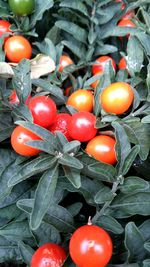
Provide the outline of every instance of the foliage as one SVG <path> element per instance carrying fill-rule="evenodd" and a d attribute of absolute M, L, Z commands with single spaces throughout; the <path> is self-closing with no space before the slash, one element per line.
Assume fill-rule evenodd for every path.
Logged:
<path fill-rule="evenodd" d="M 52 242 L 60 244 L 68 250 L 68 242 L 71 235 L 76 228 L 87 222 L 89 215 L 94 223 L 109 231 L 114 245 L 114 253 L 109 267 L 150 267 L 150 180 L 149 175 L 150 125 L 150 109 L 149 104 L 150 96 L 150 0 L 133 0 L 123 1 L 127 4 L 125 9 L 121 11 L 121 4 L 111 0 L 94 1 L 90 0 L 58 0 L 54 1 L 36 0 L 35 12 L 29 16 L 21 17 L 13 16 L 6 1 L 0 0 L 0 17 L 9 20 L 12 24 L 11 28 L 27 37 L 33 45 L 33 57 L 40 53 L 46 55 L 54 60 L 57 69 L 51 73 L 46 72 L 44 76 L 32 77 L 32 61 L 24 60 L 15 67 L 5 63 L 5 57 L 1 40 L 0 59 L 0 148 L 0 262 L 16 262 L 30 264 L 30 260 L 34 250 L 39 246 L 47 242 Z M 46 129 L 33 124 L 32 116 L 28 108 L 24 103 L 30 94 L 49 94 L 55 102 L 60 112 L 67 112 L 72 114 L 76 111 L 65 105 L 67 96 L 63 95 L 66 87 L 71 86 L 73 91 L 79 88 L 89 88 L 90 84 L 96 80 L 91 73 L 91 66 L 98 56 L 111 54 L 117 64 L 122 56 L 126 58 L 130 77 L 125 70 L 118 70 L 115 75 L 108 63 L 104 74 L 100 76 L 101 81 L 94 93 L 95 100 L 94 113 L 97 117 L 96 127 L 101 132 L 113 131 L 117 141 L 116 150 L 118 162 L 115 166 L 106 165 L 88 156 L 85 152 L 85 145 L 77 141 L 68 142 L 64 135 L 58 132 L 55 137 Z M 124 81 L 130 83 L 134 89 L 135 98 L 132 108 L 126 113 L 120 116 L 110 115 L 102 111 L 97 100 L 102 90 L 113 81 Z M 21 125 L 31 130 L 42 138 L 42 141 L 29 142 L 33 146 L 44 152 L 34 158 L 28 158 L 22 157 L 13 152 L 10 143 L 10 135 L 16 125 Z M 126 12 L 135 9 L 137 14 L 133 20 L 137 28 L 118 28 L 117 23 Z M 75 63 L 65 68 L 62 73 L 58 73 L 59 59 L 62 53 L 68 53 Z M 20 104 L 12 106 L 7 100 L 12 88 L 16 89 Z M 71 267 L 76 266 L 68 259 L 64 266 Z M 129 39 L 126 38 L 127 33 L 131 33 Z M 44 67 L 36 65 L 39 69 Z"/>

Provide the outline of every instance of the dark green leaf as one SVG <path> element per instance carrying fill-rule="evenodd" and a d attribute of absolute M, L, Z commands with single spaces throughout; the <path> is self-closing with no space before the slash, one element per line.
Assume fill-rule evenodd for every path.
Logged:
<path fill-rule="evenodd" d="M 30 225 L 32 230 L 36 230 L 40 225 L 44 216 L 46 213 L 53 199 L 54 191 L 55 193 L 57 183 L 58 175 L 58 166 L 56 165 L 53 169 L 47 170 L 42 176 L 38 184 L 35 194 L 34 206 L 31 214 Z"/>
<path fill-rule="evenodd" d="M 128 251 L 128 258 L 129 262 L 137 262 L 145 258 L 146 252 L 144 248 L 144 241 L 142 236 L 140 232 L 136 226 L 133 222 L 131 222 L 127 224 L 125 228 L 125 245 Z"/>
<path fill-rule="evenodd" d="M 18 244 L 19 249 L 23 262 L 24 262 L 29 265 L 30 265 L 32 256 L 34 252 L 34 250 L 29 246 L 24 243 L 25 242 L 20 241 Z"/>
<path fill-rule="evenodd" d="M 130 194 L 135 193 L 146 190 L 149 188 L 149 183 L 143 179 L 135 176 L 133 176 L 125 178 L 123 185 L 119 186 L 119 190 L 120 189 L 122 193 L 126 194 Z"/>

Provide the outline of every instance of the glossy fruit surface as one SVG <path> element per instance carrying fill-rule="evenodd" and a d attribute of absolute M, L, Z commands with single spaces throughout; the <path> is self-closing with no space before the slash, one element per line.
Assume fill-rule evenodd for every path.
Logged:
<path fill-rule="evenodd" d="M 116 63 L 115 62 L 111 57 L 107 56 L 102 56 L 96 59 L 97 64 L 94 64 L 92 67 L 92 71 L 93 75 L 99 73 L 99 74 L 103 72 L 105 68 L 106 63 L 109 61 L 111 61 L 112 66 L 115 71 L 116 67 Z"/>
<path fill-rule="evenodd" d="M 12 104 L 18 105 L 20 102 L 16 92 L 16 90 L 12 90 L 12 91 L 9 97 L 9 103 Z M 25 103 L 27 106 L 31 98 L 31 96 L 30 96 L 26 99 Z"/>
<path fill-rule="evenodd" d="M 84 267 L 105 267 L 109 261 L 112 255 L 112 242 L 110 237 L 108 233 L 103 229 L 97 226 L 93 225 L 86 225 L 77 229 L 73 234 L 71 238 L 69 246 L 69 250 L 71 257 L 73 261 L 77 266 Z"/>
<path fill-rule="evenodd" d="M 57 114 L 57 110 L 55 102 L 49 97 L 47 96 L 36 96 L 31 98 L 28 105 L 29 109 L 31 112 L 33 117 L 34 123 L 45 128 L 49 127 L 53 122 L 54 124 Z"/>
<path fill-rule="evenodd" d="M 35 7 L 35 0 L 9 0 L 9 4 L 10 8 L 15 15 L 21 16 L 28 15 L 32 13 Z"/>
<path fill-rule="evenodd" d="M 47 243 L 43 245 L 36 250 L 32 257 L 31 263 L 30 267 L 59 267 L 63 266 L 63 264 L 66 259 L 66 254 L 63 248 L 56 244 L 51 243 Z"/>
<path fill-rule="evenodd" d="M 130 27 L 134 28 L 137 26 L 129 19 L 123 19 L 119 21 L 118 26 L 121 27 Z"/>
<path fill-rule="evenodd" d="M 4 48 L 5 53 L 7 58 L 10 62 L 19 63 L 22 59 L 27 58 L 25 59 L 30 59 L 32 54 L 32 48 L 28 40 L 22 36 L 18 35 L 17 35 L 9 38 L 8 39 L 5 43 Z"/>
<path fill-rule="evenodd" d="M 78 112 L 74 114 L 73 114 L 70 122 L 68 125 L 68 132 L 72 139 L 77 140 L 81 142 L 86 142 L 90 140 L 96 135 L 97 131 L 97 130 L 94 125 L 95 125 L 96 119 L 96 117 L 92 114 L 88 112 Z"/>
<path fill-rule="evenodd" d="M 2 35 L 8 33 L 8 32 L 12 32 L 10 29 L 11 24 L 7 21 L 5 20 L 0 20 L 0 37 L 2 37 Z M 7 37 L 5 38 L 4 39 L 5 43 L 8 38 L 9 37 Z"/>
<path fill-rule="evenodd" d="M 71 94 L 68 99 L 66 104 L 71 106 L 78 110 L 79 111 L 86 111 L 91 112 L 93 109 L 94 97 L 91 91 L 87 90 L 80 89 L 76 91 Z"/>
<path fill-rule="evenodd" d="M 115 139 L 109 136 L 105 135 L 100 135 L 95 137 L 91 140 L 90 140 L 88 144 L 87 143 L 86 151 L 88 155 L 92 156 L 99 161 L 103 162 L 104 163 L 110 164 L 112 165 L 116 163 L 117 159 L 116 160 L 115 146 L 116 142 Z"/>
<path fill-rule="evenodd" d="M 59 131 L 63 133 L 66 137 L 68 140 L 69 141 L 73 140 L 72 139 L 69 134 L 68 131 L 68 125 L 71 120 L 72 117 L 70 117 L 72 116 L 66 113 L 61 113 L 59 114 L 58 114 L 55 121 L 49 128 L 49 130 L 53 133 L 55 133 L 55 131 Z"/>
<path fill-rule="evenodd" d="M 37 136 L 37 135 L 25 128 L 21 126 L 17 126 L 14 130 L 11 135 L 11 144 L 13 148 L 16 152 L 17 153 L 23 156 L 33 156 L 39 154 L 40 150 L 37 149 L 30 146 L 26 144 L 25 143 L 29 141 L 40 140 L 41 140 L 41 138 Z"/>
<path fill-rule="evenodd" d="M 117 82 L 111 84 L 103 90 L 100 96 L 100 103 L 102 107 L 106 112 L 119 115 L 120 114 L 122 114 L 128 110 L 132 103 L 134 98 L 134 94 L 132 88 L 128 83 L 122 82 Z"/>
<path fill-rule="evenodd" d="M 62 55 L 60 58 L 59 67 L 58 71 L 61 72 L 62 72 L 64 68 L 72 64 L 74 64 L 74 63 L 70 57 L 66 55 Z"/>
<path fill-rule="evenodd" d="M 127 64 L 125 58 L 121 58 L 119 62 L 118 68 L 120 69 L 118 70 L 127 69 Z"/>

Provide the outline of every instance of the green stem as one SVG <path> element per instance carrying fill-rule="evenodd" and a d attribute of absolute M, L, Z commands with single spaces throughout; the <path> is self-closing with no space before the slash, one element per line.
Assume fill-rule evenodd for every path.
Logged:
<path fill-rule="evenodd" d="M 114 196 L 114 197 L 111 201 L 107 201 L 99 212 L 98 211 L 94 217 L 93 217 L 92 221 L 95 222 L 99 219 L 98 218 L 105 214 L 105 210 L 109 207 L 116 195 L 116 191 L 118 190 L 118 187 L 121 182 L 121 178 L 123 177 L 117 177 L 117 179 L 113 184 L 112 189 L 111 191 Z"/>

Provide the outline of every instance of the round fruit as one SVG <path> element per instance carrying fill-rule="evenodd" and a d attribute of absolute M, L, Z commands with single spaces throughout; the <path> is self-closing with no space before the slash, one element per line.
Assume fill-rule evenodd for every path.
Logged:
<path fill-rule="evenodd" d="M 12 104 L 18 105 L 20 103 L 19 99 L 15 90 L 12 90 L 12 91 L 9 97 L 9 103 Z M 27 106 L 30 100 L 31 96 L 30 96 L 26 99 L 25 103 Z"/>
<path fill-rule="evenodd" d="M 109 261 L 112 255 L 112 241 L 108 233 L 103 229 L 97 226 L 93 225 L 86 225 L 77 229 L 73 234 L 70 240 L 69 249 L 70 255 L 73 261 L 77 266 L 84 267 L 105 267 Z"/>
<path fill-rule="evenodd" d="M 116 64 L 114 60 L 112 58 L 108 56 L 102 56 L 96 59 L 97 63 L 98 64 L 94 64 L 92 67 L 92 71 L 93 75 L 96 74 L 100 73 L 99 74 L 103 72 L 105 68 L 106 63 L 109 61 L 111 61 L 112 68 L 113 68 L 115 72 L 116 68 Z"/>
<path fill-rule="evenodd" d="M 45 128 L 49 127 L 55 121 L 57 114 L 57 110 L 55 102 L 49 97 L 47 96 L 36 96 L 31 98 L 28 105 L 29 109 L 31 112 L 33 117 L 34 123 Z"/>
<path fill-rule="evenodd" d="M 90 112 L 94 109 L 93 108 L 94 97 L 91 91 L 82 89 L 78 89 L 78 90 L 72 93 L 69 97 L 66 104 L 69 105 L 73 107 L 79 111 L 86 111 Z"/>
<path fill-rule="evenodd" d="M 130 19 L 134 17 L 135 15 L 135 14 L 134 10 L 130 10 L 132 11 L 129 11 L 122 16 L 122 19 Z"/>
<path fill-rule="evenodd" d="M 4 49 L 7 59 L 12 62 L 17 63 L 21 61 L 22 59 L 27 58 L 25 59 L 30 59 L 32 54 L 32 48 L 28 40 L 22 36 L 18 35 L 10 37 L 5 43 L 4 48 Z"/>
<path fill-rule="evenodd" d="M 23 156 L 33 156 L 39 154 L 40 150 L 37 149 L 30 146 L 26 144 L 25 143 L 29 141 L 41 140 L 41 138 L 32 132 L 25 128 L 21 126 L 17 126 L 14 130 L 11 135 L 11 144 L 13 148 L 16 152 L 17 153 Z"/>
<path fill-rule="evenodd" d="M 64 262 L 66 259 L 66 254 L 63 248 L 56 244 L 51 243 L 47 243 L 38 248 L 33 255 L 31 260 L 31 264 L 30 267 L 62 267 Z"/>
<path fill-rule="evenodd" d="M 0 37 L 2 37 L 2 35 L 7 33 L 12 32 L 10 29 L 11 24 L 7 21 L 4 20 L 0 20 Z M 5 43 L 8 38 L 9 37 L 7 37 L 5 38 L 4 39 Z"/>
<path fill-rule="evenodd" d="M 127 64 L 125 58 L 121 58 L 119 62 L 119 66 L 118 64 L 119 70 L 127 69 Z"/>
<path fill-rule="evenodd" d="M 29 15 L 34 11 L 35 5 L 35 0 L 9 0 L 9 4 L 10 8 L 14 14 L 20 16 Z"/>
<path fill-rule="evenodd" d="M 58 71 L 61 72 L 62 72 L 64 68 L 72 64 L 74 64 L 74 63 L 70 57 L 66 55 L 62 55 L 60 58 L 59 67 Z"/>
<path fill-rule="evenodd" d="M 68 140 L 69 141 L 73 140 L 72 139 L 69 135 L 68 130 L 68 125 L 71 120 L 71 115 L 70 115 L 66 113 L 61 113 L 59 114 L 58 114 L 55 121 L 49 128 L 49 130 L 53 133 L 55 133 L 55 131 L 59 131 L 63 133 Z"/>
<path fill-rule="evenodd" d="M 68 132 L 72 139 L 77 140 L 81 142 L 86 142 L 90 140 L 96 135 L 97 131 L 97 130 L 95 127 L 96 117 L 92 114 L 89 112 L 79 112 L 74 114 L 73 114 L 70 122 L 68 125 Z"/>
<path fill-rule="evenodd" d="M 104 163 L 110 164 L 112 165 L 116 163 L 117 159 L 116 160 L 115 146 L 116 142 L 115 139 L 109 136 L 105 135 L 95 136 L 92 140 L 91 139 L 87 145 L 86 150 L 86 151 L 89 156 L 92 156 L 99 161 L 103 162 Z"/>
<path fill-rule="evenodd" d="M 136 27 L 136 25 L 129 19 L 123 19 L 119 21 L 118 26 L 121 27 Z"/>
<path fill-rule="evenodd" d="M 103 110 L 109 113 L 115 114 L 117 115 L 122 114 L 128 110 L 132 103 L 134 98 L 134 94 L 132 88 L 128 83 L 122 82 L 117 82 L 111 84 L 103 90 L 100 96 L 100 103 Z"/>

